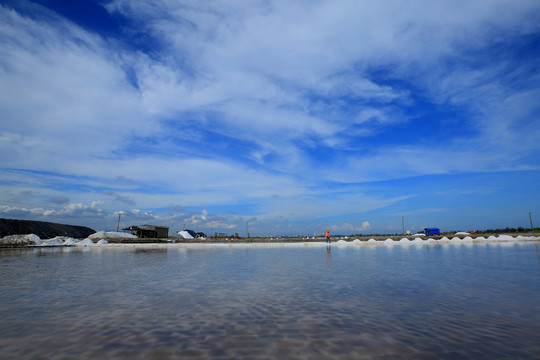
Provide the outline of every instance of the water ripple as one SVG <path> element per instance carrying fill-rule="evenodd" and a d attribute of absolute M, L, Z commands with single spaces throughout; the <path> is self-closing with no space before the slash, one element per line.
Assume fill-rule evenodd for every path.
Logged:
<path fill-rule="evenodd" d="M 35 249 L 0 252 L 2 279 L 0 283 L 0 354 L 3 359 L 58 359 L 93 358 L 195 359 L 208 358 L 263 359 L 277 358 L 376 359 L 487 359 L 498 358 L 529 359 L 540 358 L 540 285 L 531 274 L 538 266 L 533 244 L 505 247 L 474 244 L 466 247 L 373 247 L 332 249 L 312 248 L 239 249 L 235 248 L 173 249 L 146 251 L 127 249 Z"/>

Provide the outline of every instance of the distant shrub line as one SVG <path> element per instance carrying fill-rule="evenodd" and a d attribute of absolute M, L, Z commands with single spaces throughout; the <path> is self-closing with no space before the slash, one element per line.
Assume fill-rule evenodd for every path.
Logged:
<path fill-rule="evenodd" d="M 531 232 L 531 228 L 517 227 L 519 228 L 511 228 L 507 227 L 503 229 L 488 229 L 483 231 L 483 232 L 488 233 L 502 233 L 500 232 L 507 233 L 520 233 Z M 536 227 L 532 229 L 535 232 L 540 231 L 540 228 Z"/>

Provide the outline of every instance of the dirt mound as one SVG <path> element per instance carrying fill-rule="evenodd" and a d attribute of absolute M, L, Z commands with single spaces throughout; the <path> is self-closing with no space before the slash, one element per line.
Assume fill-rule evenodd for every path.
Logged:
<path fill-rule="evenodd" d="M 42 239 L 49 239 L 58 236 L 66 236 L 74 238 L 86 238 L 90 235 L 96 232 L 96 231 L 90 228 L 82 226 L 68 225 L 48 222 L 25 220 L 6 219 L 0 218 L 0 238 L 9 235 L 30 234 L 34 234 L 38 236 Z"/>

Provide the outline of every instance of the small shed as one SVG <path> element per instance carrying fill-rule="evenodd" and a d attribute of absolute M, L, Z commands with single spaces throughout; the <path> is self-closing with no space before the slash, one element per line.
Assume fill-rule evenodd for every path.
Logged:
<path fill-rule="evenodd" d="M 128 231 L 135 235 L 139 238 L 168 238 L 168 233 L 169 229 L 168 227 L 160 226 L 146 224 L 144 225 L 138 225 L 140 226 L 134 225 L 129 227 L 121 230 Z"/>
<path fill-rule="evenodd" d="M 426 236 L 435 235 L 440 235 L 440 231 L 439 228 L 424 228 L 424 232 Z"/>

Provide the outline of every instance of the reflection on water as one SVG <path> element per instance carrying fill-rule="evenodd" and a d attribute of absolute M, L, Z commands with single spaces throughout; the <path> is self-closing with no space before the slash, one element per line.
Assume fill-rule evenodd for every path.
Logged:
<path fill-rule="evenodd" d="M 327 246 L 326 253 L 326 263 L 327 267 L 330 267 L 331 263 L 331 246 Z"/>
<path fill-rule="evenodd" d="M 358 358 L 440 358 L 447 359 L 540 358 L 540 272 L 536 244 L 469 244 L 459 245 L 296 248 L 170 248 L 166 249 L 66 248 L 14 249 L 0 251 L 0 355 L 1 359 L 140 358 L 323 358 L 327 359 Z"/>

